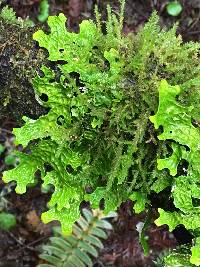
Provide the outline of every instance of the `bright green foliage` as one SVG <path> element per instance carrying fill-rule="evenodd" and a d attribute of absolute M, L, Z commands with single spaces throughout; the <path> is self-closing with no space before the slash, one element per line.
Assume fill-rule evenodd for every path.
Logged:
<path fill-rule="evenodd" d="M 15 155 L 10 154 L 6 156 L 5 157 L 4 161 L 6 165 L 13 165 L 13 167 L 16 163 L 16 159 Z"/>
<path fill-rule="evenodd" d="M 150 115 L 157 110 L 158 102 L 158 86 L 164 77 L 173 85 L 180 85 L 182 92 L 179 100 L 184 104 L 190 106 L 195 100 L 195 105 L 192 111 L 194 120 L 198 120 L 200 107 L 199 80 L 200 69 L 198 55 L 199 44 L 191 43 L 183 44 L 180 36 L 176 37 L 176 26 L 169 31 L 161 30 L 158 24 L 158 16 L 154 13 L 150 20 L 136 36 L 123 36 L 121 32 L 123 24 L 123 7 L 118 18 L 108 6 L 108 19 L 106 23 L 107 32 L 103 34 L 101 30 L 100 14 L 96 11 L 97 23 L 90 21 L 82 21 L 79 33 L 69 32 L 66 28 L 66 20 L 65 15 L 51 16 L 47 19 L 50 30 L 48 34 L 41 30 L 37 31 L 33 36 L 40 46 L 48 51 L 50 64 L 41 68 L 42 74 L 35 77 L 33 83 L 38 101 L 47 108 L 48 113 L 35 120 L 24 117 L 25 123 L 23 127 L 14 129 L 17 144 L 21 144 L 29 149 L 18 153 L 20 164 L 15 168 L 4 173 L 3 178 L 6 183 L 15 179 L 17 183 L 16 192 L 24 193 L 28 184 L 33 184 L 35 180 L 35 172 L 39 170 L 45 186 L 51 184 L 55 189 L 49 204 L 49 210 L 41 216 L 45 222 L 56 219 L 61 221 L 64 232 L 69 232 L 72 224 L 79 216 L 79 204 L 84 200 L 89 200 L 93 207 L 98 207 L 100 201 L 104 199 L 105 213 L 116 208 L 129 197 L 136 202 L 135 207 L 137 212 L 142 211 L 148 203 L 148 196 L 152 191 L 159 192 L 172 185 L 173 179 L 165 166 L 170 169 L 172 175 L 176 175 L 178 164 L 181 158 L 188 156 L 187 148 L 171 144 L 174 154 L 170 156 L 169 141 L 159 141 L 155 139 L 156 133 L 149 119 Z M 173 194 L 178 206 L 182 205 L 176 189 Z M 170 158 L 164 161 L 160 161 L 159 171 L 157 167 L 157 158 Z M 188 195 L 188 208 L 194 209 L 190 204 L 191 199 Z M 198 195 L 195 186 L 191 194 Z M 180 104 L 180 112 L 185 109 Z M 176 186 L 180 186 L 180 182 L 178 181 Z"/>
<path fill-rule="evenodd" d="M 9 230 L 16 225 L 16 219 L 15 215 L 8 213 L 4 212 L 0 212 L 0 229 L 7 230 Z"/>
<path fill-rule="evenodd" d="M 192 121 L 192 113 L 193 107 L 191 106 L 187 107 L 180 104 L 175 98 L 180 94 L 181 90 L 179 86 L 171 86 L 163 79 L 159 88 L 159 106 L 156 115 L 150 117 L 150 119 L 154 124 L 155 128 L 158 129 L 161 125 L 163 128 L 163 132 L 158 137 L 159 140 L 167 140 L 167 139 L 175 141 L 177 143 L 173 143 L 173 151 L 172 156 L 164 159 L 158 160 L 159 169 L 168 168 L 171 175 L 175 176 L 177 173 L 177 166 L 182 158 L 188 162 L 187 174 L 175 177 L 172 187 L 172 195 L 174 199 L 174 206 L 179 209 L 179 212 L 170 213 L 160 209 L 160 217 L 156 220 L 157 225 L 168 224 L 171 232 L 177 225 L 182 224 L 188 229 L 194 230 L 200 228 L 200 207 L 199 203 L 200 197 L 200 188 L 199 184 L 200 178 L 200 150 L 199 146 L 200 134 L 200 129 L 193 126 Z M 199 253 L 198 248 L 194 248 L 195 253 Z M 195 261 L 192 257 L 190 262 L 195 263 Z M 198 256 L 200 259 L 200 254 Z"/>
<path fill-rule="evenodd" d="M 17 22 L 16 14 L 15 13 L 13 9 L 14 8 L 8 7 L 10 6 L 6 6 L 1 10 L 1 14 L 0 15 L 2 19 L 11 24 L 13 24 Z"/>
<path fill-rule="evenodd" d="M 137 191 L 138 192 L 133 192 L 129 197 L 131 200 L 135 202 L 134 209 L 136 213 L 139 213 L 145 210 L 145 206 L 147 202 L 148 204 L 148 198 L 147 200 L 146 194 L 142 193 L 141 193 Z"/>
<path fill-rule="evenodd" d="M 105 214 L 109 213 L 111 211 L 115 211 L 119 207 L 122 202 L 124 198 L 125 194 L 122 189 L 118 188 L 117 189 L 110 192 L 104 187 L 97 187 L 93 193 L 85 195 L 85 200 L 90 202 L 92 205 L 92 207 L 97 209 L 101 200 L 104 199 L 105 208 L 104 211 Z M 127 197 L 128 199 L 128 195 L 127 193 Z"/>
<path fill-rule="evenodd" d="M 191 264 L 189 260 L 190 254 L 188 253 L 189 254 L 184 253 L 180 253 L 175 251 L 173 253 L 173 250 L 170 254 L 165 257 L 164 258 L 163 260 L 164 262 L 162 266 L 163 267 L 193 267 L 196 265 Z"/>
<path fill-rule="evenodd" d="M 73 226 L 73 233 L 66 237 L 51 237 L 50 240 L 51 242 L 43 247 L 44 252 L 40 257 L 48 262 L 48 264 L 41 264 L 37 267 L 69 267 L 73 266 L 76 267 L 93 266 L 91 258 L 98 256 L 98 249 L 102 249 L 103 245 L 100 239 L 106 239 L 107 235 L 106 230 L 112 230 L 112 225 L 104 219 L 107 219 L 103 215 L 99 210 L 94 210 L 91 213 L 88 209 L 83 209 L 83 215 Z"/>
<path fill-rule="evenodd" d="M 39 12 L 40 12 L 38 16 L 37 17 L 40 22 L 45 22 L 47 19 L 49 15 L 49 5 L 48 0 L 41 0 L 40 3 L 39 8 Z"/>
<path fill-rule="evenodd" d="M 196 266 L 200 266 L 200 237 L 197 237 L 195 241 L 195 246 L 191 248 L 192 253 L 191 260 L 190 258 L 191 263 L 195 264 Z"/>
<path fill-rule="evenodd" d="M 151 187 L 151 190 L 157 193 L 159 193 L 166 188 L 170 186 L 172 186 L 172 177 L 169 177 L 168 173 L 166 172 L 164 172 L 160 174 L 159 179 L 160 180 L 156 180 Z"/>
<path fill-rule="evenodd" d="M 173 1 L 168 3 L 166 8 L 169 15 L 173 16 L 177 16 L 181 13 L 182 9 L 182 6 L 180 2 L 178 1 Z"/>
<path fill-rule="evenodd" d="M 188 229 L 194 230 L 200 227 L 200 218 L 199 214 L 184 214 L 176 212 L 167 212 L 160 208 L 159 211 L 160 217 L 154 222 L 159 226 L 164 224 L 168 224 L 170 232 L 171 231 L 173 231 L 178 225 L 183 224 L 187 230 Z"/>
<path fill-rule="evenodd" d="M 155 116 L 150 117 L 150 119 L 154 124 L 156 129 L 162 125 L 164 130 L 163 133 L 158 136 L 159 140 L 165 140 L 167 139 L 176 141 L 176 145 L 172 146 L 174 151 L 171 157 L 162 160 L 162 168 L 168 168 L 172 176 L 177 174 L 176 168 L 181 159 L 187 160 L 189 164 L 186 176 L 182 175 L 175 178 L 172 195 L 173 194 L 175 206 L 185 213 L 200 213 L 200 207 L 193 205 L 192 198 L 200 198 L 200 189 L 198 184 L 199 180 L 200 170 L 199 158 L 200 154 L 199 146 L 200 134 L 200 130 L 192 125 L 191 119 L 192 106 L 188 107 L 184 107 L 177 102 L 176 97 L 180 92 L 180 87 L 176 86 L 171 86 L 165 81 L 162 82 L 159 88 L 159 105 L 158 110 Z M 160 159 L 157 164 L 160 165 Z"/>
<path fill-rule="evenodd" d="M 176 143 L 172 143 L 172 147 L 173 151 L 172 155 L 168 158 L 162 159 L 158 159 L 157 162 L 158 165 L 157 166 L 158 170 L 161 170 L 165 168 L 168 168 L 170 172 L 170 175 L 175 176 L 177 173 L 177 168 L 180 161 L 182 157 L 183 153 L 186 153 L 185 148 L 183 147 L 178 146 Z"/>
<path fill-rule="evenodd" d="M 197 266 L 193 264 L 190 262 L 190 244 L 184 244 L 186 245 L 177 246 L 176 248 L 168 250 L 163 251 L 156 260 L 156 267 L 193 267 Z"/>
<path fill-rule="evenodd" d="M 0 146 L 0 155 L 4 152 L 5 148 L 5 145 L 4 147 L 1 143 Z"/>

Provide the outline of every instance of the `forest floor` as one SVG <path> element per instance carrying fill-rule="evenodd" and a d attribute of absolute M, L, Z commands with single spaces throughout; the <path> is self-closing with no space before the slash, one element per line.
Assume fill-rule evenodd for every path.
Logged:
<path fill-rule="evenodd" d="M 53 226 L 58 225 L 57 222 L 45 225 L 41 222 L 40 217 L 41 213 L 46 210 L 46 205 L 50 197 L 48 193 L 42 193 L 39 186 L 28 189 L 27 193 L 23 195 L 17 195 L 14 191 L 14 184 L 6 185 L 0 180 L 0 209 L 16 215 L 17 223 L 13 229 L 8 231 L 0 230 L 0 267 L 35 267 L 39 262 L 39 254 L 41 250 L 41 245 L 47 242 L 48 238 L 52 233 Z M 133 213 L 132 202 L 129 201 L 121 205 L 118 211 L 118 218 L 113 221 L 114 230 L 104 244 L 105 245 L 98 258 L 94 260 L 94 267 L 108 266 L 131 267 L 147 267 L 156 266 L 154 262 L 157 255 L 161 252 L 174 247 L 178 244 L 187 242 L 190 238 L 181 226 L 177 231 L 170 233 L 167 226 L 157 227 L 152 223 L 146 232 L 150 249 L 150 255 L 145 257 L 142 249 L 139 243 L 139 238 L 137 229 L 140 222 L 144 221 L 145 214 L 137 215 Z M 167 14 L 166 9 L 167 0 L 127 0 L 125 16 L 124 33 L 137 32 L 142 25 L 147 21 L 153 10 L 157 11 L 161 19 L 161 26 L 168 28 L 178 21 L 178 31 L 182 36 L 184 41 L 200 41 L 200 0 L 184 0 L 180 1 L 184 10 L 178 17 L 173 17 Z M 66 14 L 68 18 L 68 25 L 73 31 L 78 31 L 78 26 L 81 20 L 90 18 L 94 19 L 94 5 L 97 4 L 104 17 L 106 16 L 106 5 L 109 3 L 116 12 L 119 8 L 118 1 L 114 0 L 110 1 L 104 0 L 74 0 L 64 1 L 50 0 L 50 14 L 55 14 L 62 12 Z M 37 16 L 39 12 L 39 0 L 8 0 L 3 2 L 10 5 L 16 11 L 17 15 L 23 18 L 29 17 L 38 25 Z M 7 149 L 0 159 L 0 178 L 3 170 L 8 168 L 3 159 L 13 145 L 13 138 L 11 132 L 16 123 L 7 118 L 0 127 L 0 144 L 4 145 Z M 153 216 L 156 218 L 156 211 Z"/>

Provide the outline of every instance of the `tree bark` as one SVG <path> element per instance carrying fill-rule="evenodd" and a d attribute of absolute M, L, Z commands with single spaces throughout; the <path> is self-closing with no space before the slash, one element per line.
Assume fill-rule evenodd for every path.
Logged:
<path fill-rule="evenodd" d="M 0 19 L 0 126 L 7 117 L 14 120 L 19 124 L 21 124 L 23 115 L 33 118 L 35 118 L 45 113 L 45 109 L 36 101 L 33 87 L 31 81 L 39 70 L 42 64 L 45 64 L 45 54 L 43 50 L 38 47 L 36 43 L 32 39 L 32 34 L 37 30 L 34 28 L 22 28 L 17 25 L 11 25 Z"/>

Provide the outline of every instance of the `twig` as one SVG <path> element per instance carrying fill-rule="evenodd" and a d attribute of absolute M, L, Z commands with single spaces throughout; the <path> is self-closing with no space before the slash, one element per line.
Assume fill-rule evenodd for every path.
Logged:
<path fill-rule="evenodd" d="M 199 34 L 200 32 L 200 31 L 192 31 L 194 32 L 189 32 L 186 34 L 192 35 Z"/>
<path fill-rule="evenodd" d="M 15 236 L 12 232 L 8 231 L 7 232 L 11 238 L 15 240 L 18 244 L 22 246 L 23 245 L 24 245 L 19 239 L 15 237 Z"/>
<path fill-rule="evenodd" d="M 9 130 L 2 128 L 0 128 L 1 133 L 2 132 L 5 132 L 11 134 L 13 133 Z"/>
<path fill-rule="evenodd" d="M 36 251 L 34 250 L 36 249 L 29 247 L 48 238 L 48 236 L 43 236 L 45 237 L 42 237 L 24 246 L 15 251 L 15 253 L 20 253 L 18 252 L 25 250 L 23 249 L 28 249 L 32 251 Z M 8 255 L 4 256 L 0 258 L 0 262 L 8 257 L 6 256 Z"/>

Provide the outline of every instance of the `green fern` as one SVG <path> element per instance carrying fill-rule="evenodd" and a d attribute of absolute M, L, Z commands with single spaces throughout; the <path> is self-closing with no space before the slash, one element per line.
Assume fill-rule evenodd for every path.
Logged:
<path fill-rule="evenodd" d="M 77 222 L 73 227 L 73 232 L 70 236 L 64 237 L 50 237 L 50 244 L 43 246 L 44 253 L 40 255 L 40 258 L 48 262 L 48 264 L 41 264 L 37 266 L 40 267 L 78 267 L 83 267 L 85 266 L 92 267 L 93 265 L 91 258 L 98 256 L 98 249 L 103 249 L 103 244 L 100 239 L 106 239 L 107 235 L 106 230 L 111 230 L 112 226 L 105 218 L 100 210 L 94 210 L 91 213 L 88 209 L 83 209 L 83 215 Z"/>

